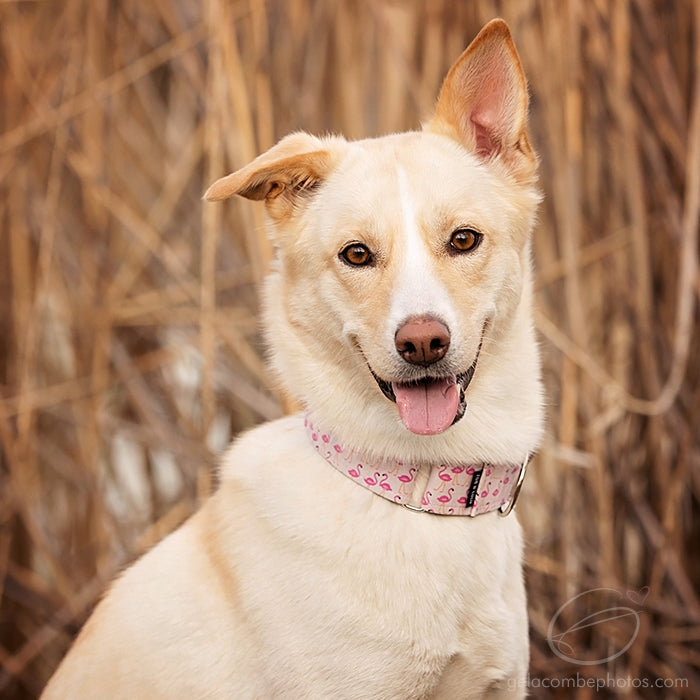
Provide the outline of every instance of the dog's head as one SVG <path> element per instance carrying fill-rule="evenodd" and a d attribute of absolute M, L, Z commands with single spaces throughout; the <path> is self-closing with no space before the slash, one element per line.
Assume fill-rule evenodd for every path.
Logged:
<path fill-rule="evenodd" d="M 526 133 L 528 88 L 508 29 L 503 20 L 489 22 L 450 70 L 442 87 L 434 115 L 421 131 L 350 143 L 339 137 L 316 138 L 304 133 L 291 134 L 247 166 L 213 184 L 205 196 L 214 201 L 236 194 L 266 202 L 278 257 L 266 289 L 266 323 L 273 364 L 288 390 L 313 412 L 353 436 L 363 435 L 370 446 L 385 445 L 388 452 L 405 443 L 421 454 L 416 435 L 434 446 L 441 435 L 469 437 L 470 447 L 483 443 L 483 450 L 493 459 L 493 447 L 479 438 L 490 426 L 503 433 L 502 422 L 529 412 L 520 423 L 530 424 L 532 443 L 539 439 L 541 413 L 538 362 L 531 328 L 529 238 L 539 197 L 534 185 L 536 160 Z M 508 438 L 504 439 L 504 454 L 511 450 Z M 444 456 L 444 442 L 436 449 Z"/>

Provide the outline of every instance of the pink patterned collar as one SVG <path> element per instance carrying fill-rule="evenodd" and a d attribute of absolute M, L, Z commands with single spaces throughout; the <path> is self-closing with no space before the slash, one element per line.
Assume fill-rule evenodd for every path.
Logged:
<path fill-rule="evenodd" d="M 304 421 L 308 436 L 319 453 L 335 468 L 349 478 L 376 494 L 412 510 L 443 515 L 462 515 L 473 516 L 498 510 L 501 515 L 507 515 L 512 509 L 519 494 L 529 460 L 529 455 L 521 465 L 481 463 L 451 466 L 442 464 L 435 466 L 405 463 L 397 460 L 387 459 L 369 461 L 353 450 L 340 445 L 331 434 L 318 428 L 307 414 Z"/>

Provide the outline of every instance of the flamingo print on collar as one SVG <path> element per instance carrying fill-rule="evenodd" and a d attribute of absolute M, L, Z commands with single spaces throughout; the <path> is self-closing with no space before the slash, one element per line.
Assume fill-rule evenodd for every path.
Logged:
<path fill-rule="evenodd" d="M 512 508 L 519 493 L 528 459 L 522 464 L 493 464 L 489 463 L 458 465 L 441 465 L 434 466 L 405 463 L 394 459 L 366 460 L 353 450 L 339 444 L 331 434 L 315 426 L 310 417 L 306 415 L 304 423 L 307 433 L 316 450 L 335 468 L 349 478 L 378 495 L 412 510 L 442 515 L 462 515 L 473 516 L 498 510 L 503 515 L 507 515 Z"/>

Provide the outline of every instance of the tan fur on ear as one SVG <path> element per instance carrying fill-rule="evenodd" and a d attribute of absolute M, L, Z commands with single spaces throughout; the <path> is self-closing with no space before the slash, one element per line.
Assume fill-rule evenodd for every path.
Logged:
<path fill-rule="evenodd" d="M 531 180 L 538 164 L 527 135 L 528 89 L 518 54 L 507 24 L 502 19 L 495 19 L 487 24 L 453 65 L 445 79 L 438 100 L 434 117 L 426 126 L 426 130 L 446 135 L 456 140 L 485 161 L 500 158 L 519 180 Z"/>
<path fill-rule="evenodd" d="M 271 214 L 277 219 L 289 213 L 297 196 L 307 191 L 327 176 L 332 166 L 331 152 L 325 148 L 322 141 L 308 134 L 300 132 L 287 136 L 272 148 L 241 169 L 214 182 L 205 193 L 204 198 L 209 201 L 218 201 L 236 194 L 254 200 L 266 200 Z"/>

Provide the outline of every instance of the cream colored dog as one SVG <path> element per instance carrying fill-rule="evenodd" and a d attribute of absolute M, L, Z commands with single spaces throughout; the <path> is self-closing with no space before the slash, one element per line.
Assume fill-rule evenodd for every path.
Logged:
<path fill-rule="evenodd" d="M 246 167 L 214 183 L 205 198 L 216 201 L 234 194 L 266 201 L 277 258 L 265 290 L 265 320 L 274 371 L 306 412 L 257 427 L 237 440 L 222 459 L 221 486 L 198 513 L 121 576 L 103 599 L 46 689 L 43 698 L 382 699 L 523 697 L 528 658 L 526 602 L 521 570 L 521 530 L 514 516 L 502 517 L 514 503 L 528 456 L 537 448 L 542 433 L 542 402 L 538 356 L 531 317 L 532 289 L 529 240 L 539 196 L 534 184 L 536 161 L 526 134 L 528 94 L 519 60 L 506 24 L 494 19 L 481 32 L 448 73 L 434 115 L 422 131 L 356 142 L 293 133 Z"/>

